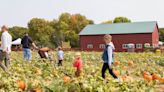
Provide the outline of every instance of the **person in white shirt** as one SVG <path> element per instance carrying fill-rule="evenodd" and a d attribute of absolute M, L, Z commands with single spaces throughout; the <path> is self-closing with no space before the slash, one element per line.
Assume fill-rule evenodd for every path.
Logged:
<path fill-rule="evenodd" d="M 8 28 L 6 26 L 2 26 L 1 31 L 2 31 L 1 40 L 0 55 L 0 66 L 3 70 L 7 72 L 7 70 L 9 66 L 10 63 L 9 59 L 9 55 L 11 51 L 12 37 L 8 32 Z M 4 66 L 3 61 L 5 61 L 5 65 Z"/>
<path fill-rule="evenodd" d="M 64 58 L 64 53 L 61 47 L 58 47 L 57 58 L 58 56 L 58 66 L 62 66 L 64 64 L 62 63 Z"/>

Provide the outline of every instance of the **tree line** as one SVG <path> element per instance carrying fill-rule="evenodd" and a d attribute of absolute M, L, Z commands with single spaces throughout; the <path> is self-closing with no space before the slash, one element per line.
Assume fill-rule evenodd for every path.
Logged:
<path fill-rule="evenodd" d="M 60 46 L 62 41 L 67 42 L 69 41 L 71 45 L 71 47 L 78 47 L 79 45 L 79 38 L 78 34 L 86 25 L 90 24 L 94 24 L 94 22 L 92 20 L 88 19 L 84 16 L 80 14 L 74 14 L 64 13 L 60 15 L 58 19 L 53 19 L 55 20 L 50 21 L 40 18 L 35 18 L 31 19 L 28 23 L 28 27 L 27 28 L 16 26 L 9 28 L 9 32 L 10 32 L 14 40 L 18 38 L 22 38 L 25 32 L 26 34 L 26 31 L 30 35 L 37 45 L 41 46 L 45 46 L 54 47 Z"/>
<path fill-rule="evenodd" d="M 13 38 L 13 40 L 16 40 L 18 38 L 22 38 L 24 34 L 25 33 L 29 33 L 29 34 L 38 46 L 42 46 L 42 47 L 46 46 L 51 47 L 55 47 L 60 46 L 62 41 L 66 42 L 70 42 L 71 47 L 75 48 L 78 47 L 79 47 L 79 37 L 78 35 L 81 30 L 86 26 L 90 24 L 94 24 L 94 21 L 85 17 L 84 15 L 78 14 L 62 13 L 58 18 L 51 21 L 45 19 L 39 18 L 33 18 L 27 23 L 28 27 L 26 28 L 18 26 L 16 26 L 9 28 L 9 32 L 10 32 Z M 125 17 L 117 17 L 113 20 L 109 20 L 101 23 L 104 24 L 108 24 L 124 22 L 131 22 L 131 20 Z M 164 41 L 164 28 L 161 28 L 160 31 L 160 40 L 163 41 Z"/>

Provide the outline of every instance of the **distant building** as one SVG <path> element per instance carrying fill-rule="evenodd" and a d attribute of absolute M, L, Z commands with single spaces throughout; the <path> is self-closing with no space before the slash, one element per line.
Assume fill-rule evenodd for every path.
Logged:
<path fill-rule="evenodd" d="M 103 50 L 105 46 L 103 40 L 104 33 L 105 34 L 111 34 L 112 36 L 112 40 L 114 44 L 116 49 L 115 51 L 121 52 L 126 51 L 127 51 L 128 45 L 129 44 L 134 44 L 134 47 L 135 51 L 143 51 L 144 49 L 144 44 L 149 44 L 152 46 L 158 46 L 159 38 L 159 31 L 157 22 L 153 21 L 149 22 L 142 22 L 124 23 L 106 24 L 102 24 L 90 25 L 86 26 L 79 34 L 80 38 L 80 48 L 81 50 L 92 51 L 99 51 Z"/>

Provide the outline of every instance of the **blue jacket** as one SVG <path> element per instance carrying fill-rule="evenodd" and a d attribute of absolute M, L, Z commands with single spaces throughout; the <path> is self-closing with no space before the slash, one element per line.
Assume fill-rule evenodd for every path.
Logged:
<path fill-rule="evenodd" d="M 110 66 L 114 60 L 113 47 L 110 45 L 106 45 L 103 53 L 102 58 L 104 62 L 104 63 L 108 63 Z"/>
<path fill-rule="evenodd" d="M 58 59 L 64 59 L 64 52 L 61 50 L 60 49 L 57 53 Z"/>

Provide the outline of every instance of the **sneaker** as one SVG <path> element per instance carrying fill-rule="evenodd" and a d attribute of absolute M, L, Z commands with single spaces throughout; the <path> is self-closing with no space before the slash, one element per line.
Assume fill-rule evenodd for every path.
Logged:
<path fill-rule="evenodd" d="M 115 82 L 122 83 L 122 80 L 119 78 L 118 78 L 113 81 Z"/>

